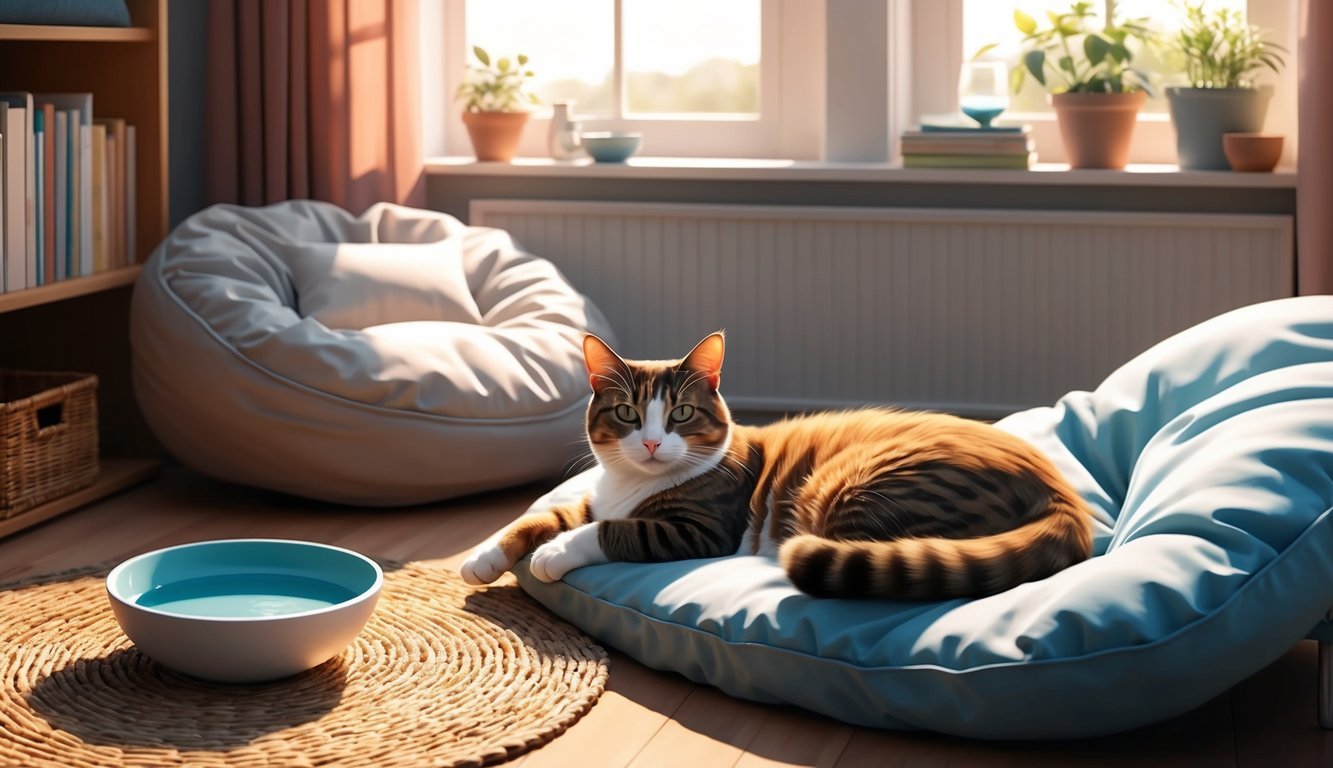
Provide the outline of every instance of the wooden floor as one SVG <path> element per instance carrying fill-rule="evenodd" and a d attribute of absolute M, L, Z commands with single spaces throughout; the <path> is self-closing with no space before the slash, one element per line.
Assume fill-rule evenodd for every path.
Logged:
<path fill-rule="evenodd" d="M 1133 733 L 1085 741 L 1054 743 L 983 743 L 919 733 L 882 732 L 852 727 L 795 710 L 738 701 L 674 675 L 649 670 L 613 652 L 609 687 L 599 703 L 566 733 L 544 747 L 508 763 L 533 768 L 544 766 L 745 766 L 1095 766 L 1281 766 L 1333 766 L 1333 732 L 1320 731 L 1315 722 L 1315 647 L 1305 640 L 1265 670 L 1189 714 Z M 162 546 L 203 539 L 231 537 L 297 537 L 341 545 L 381 557 L 402 560 L 440 560 L 456 566 L 471 547 L 520 512 L 545 489 L 535 486 L 459 501 L 404 510 L 349 509 L 296 500 L 218 483 L 179 469 L 167 469 L 151 483 L 0 540 L 0 581 L 119 559 Z"/>

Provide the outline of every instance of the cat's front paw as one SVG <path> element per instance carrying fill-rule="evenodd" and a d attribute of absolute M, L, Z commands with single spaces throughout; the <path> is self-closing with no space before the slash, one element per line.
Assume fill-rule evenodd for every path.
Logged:
<path fill-rule="evenodd" d="M 553 582 L 561 579 L 569 571 L 583 566 L 608 561 L 598 544 L 596 525 L 586 525 L 563 533 L 535 549 L 528 567 L 533 576 L 543 582 Z"/>
<path fill-rule="evenodd" d="M 472 585 L 481 585 L 493 583 L 497 579 L 512 565 L 499 545 L 488 542 L 477 547 L 459 569 L 459 573 L 465 582 Z"/>
<path fill-rule="evenodd" d="M 533 576 L 543 582 L 553 582 L 559 580 L 569 571 L 576 567 L 566 547 L 553 541 L 542 545 L 534 551 L 529 564 L 529 569 Z"/>

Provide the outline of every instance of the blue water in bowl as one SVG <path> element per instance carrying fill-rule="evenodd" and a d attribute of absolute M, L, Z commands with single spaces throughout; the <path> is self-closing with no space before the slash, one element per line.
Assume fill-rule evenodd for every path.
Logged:
<path fill-rule="evenodd" d="M 215 618 L 246 618 L 287 615 L 325 608 L 357 597 L 355 592 L 330 582 L 301 576 L 277 574 L 227 574 L 169 582 L 147 592 L 134 601 L 139 605 L 181 615 Z"/>

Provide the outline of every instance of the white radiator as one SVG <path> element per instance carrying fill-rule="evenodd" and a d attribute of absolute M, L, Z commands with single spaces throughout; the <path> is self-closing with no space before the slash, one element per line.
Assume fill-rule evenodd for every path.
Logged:
<path fill-rule="evenodd" d="M 680 356 L 712 329 L 726 329 L 728 342 L 722 389 L 734 409 L 785 410 L 887 403 L 991 417 L 1052 400 L 1070 389 L 1093 387 L 1119 364 L 1174 332 L 1237 306 L 1293 295 L 1292 222 L 1287 216 L 848 208 L 507 200 L 474 200 L 469 223 L 507 229 L 526 250 L 550 259 L 609 316 L 624 356 L 656 359 Z"/>

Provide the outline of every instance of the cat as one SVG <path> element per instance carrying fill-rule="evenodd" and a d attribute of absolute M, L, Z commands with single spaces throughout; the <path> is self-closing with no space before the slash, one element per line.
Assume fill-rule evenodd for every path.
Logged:
<path fill-rule="evenodd" d="M 595 335 L 586 335 L 583 347 L 592 394 L 587 411 L 587 439 L 604 472 L 581 502 L 523 516 L 477 547 L 459 570 L 469 584 L 491 583 L 529 552 L 531 575 L 548 583 L 581 566 L 612 561 L 653 562 L 743 554 L 776 556 L 796 587 L 812 596 L 928 600 L 986 596 L 1044 577 L 1091 556 L 1092 517 L 1085 503 L 1045 456 L 1023 440 L 986 423 L 943 414 L 874 408 L 801 416 L 757 428 L 734 424 L 719 390 L 725 342 L 721 332 L 705 337 L 680 361 L 628 361 Z"/>

